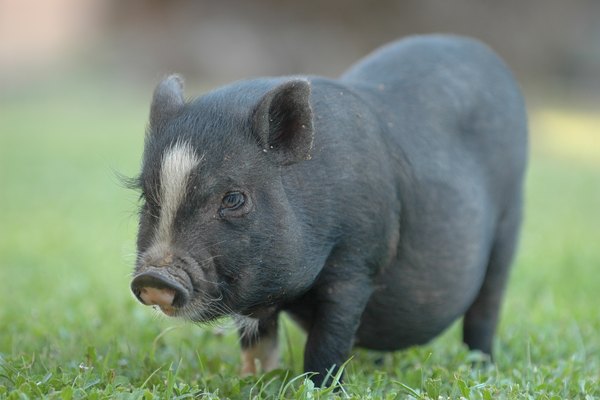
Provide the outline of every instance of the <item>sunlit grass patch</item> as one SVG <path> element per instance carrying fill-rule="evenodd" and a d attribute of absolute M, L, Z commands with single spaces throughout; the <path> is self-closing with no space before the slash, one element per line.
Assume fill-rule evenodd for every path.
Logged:
<path fill-rule="evenodd" d="M 540 108 L 530 114 L 531 139 L 535 150 L 552 156 L 556 156 L 570 160 L 600 166 L 600 110 L 595 113 L 568 109 L 546 108 Z"/>

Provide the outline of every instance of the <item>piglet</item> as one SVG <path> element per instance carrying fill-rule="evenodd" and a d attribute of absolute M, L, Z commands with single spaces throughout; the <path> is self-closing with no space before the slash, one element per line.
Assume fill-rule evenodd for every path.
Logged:
<path fill-rule="evenodd" d="M 523 181 L 527 155 L 527 128 L 524 102 L 514 79 L 503 62 L 482 43 L 462 37 L 436 35 L 411 37 L 383 46 L 350 68 L 339 79 L 305 76 L 262 78 L 233 83 L 188 102 L 184 98 L 182 78 L 173 74 L 157 86 L 152 100 L 141 173 L 136 180 L 142 195 L 137 247 L 138 257 L 130 289 L 143 304 L 158 306 L 166 315 L 204 322 L 231 315 L 239 324 L 244 374 L 278 367 L 277 334 L 279 312 L 285 311 L 308 333 L 303 363 L 316 385 L 323 385 L 325 376 L 335 373 L 348 358 L 353 346 L 389 351 L 426 343 L 463 316 L 463 339 L 469 348 L 491 354 L 494 334 L 521 220 Z"/>

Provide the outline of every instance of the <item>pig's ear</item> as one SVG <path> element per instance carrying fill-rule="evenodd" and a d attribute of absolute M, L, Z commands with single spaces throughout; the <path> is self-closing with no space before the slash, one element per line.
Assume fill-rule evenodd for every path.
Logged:
<path fill-rule="evenodd" d="M 178 112 L 183 107 L 185 103 L 183 91 L 183 79 L 178 75 L 174 74 L 167 77 L 160 82 L 155 89 L 152 100 L 150 114 L 150 125 L 155 128 L 159 126 Z"/>
<path fill-rule="evenodd" d="M 314 134 L 312 110 L 310 104 L 310 83 L 306 80 L 293 80 L 284 83 L 271 90 L 261 100 L 253 116 L 253 129 L 257 137 L 259 144 L 266 153 L 272 155 L 279 164 L 287 165 L 304 160 L 310 160 Z"/>

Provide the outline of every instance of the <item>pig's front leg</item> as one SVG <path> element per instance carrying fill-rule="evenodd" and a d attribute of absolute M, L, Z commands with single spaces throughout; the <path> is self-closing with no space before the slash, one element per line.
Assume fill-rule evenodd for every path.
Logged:
<path fill-rule="evenodd" d="M 271 317 L 256 320 L 248 318 L 239 320 L 238 325 L 241 347 L 241 376 L 252 375 L 261 372 L 267 372 L 278 368 L 279 364 L 278 333 L 278 316 L 276 314 Z"/>
<path fill-rule="evenodd" d="M 372 292 L 371 284 L 363 279 L 348 280 L 346 277 L 343 281 L 333 280 L 324 283 L 317 288 L 317 305 L 311 326 L 309 330 L 304 355 L 304 371 L 318 373 L 311 378 L 317 386 L 332 384 L 332 380 L 324 381 L 329 372 L 333 378 L 338 371 L 341 365 L 348 359 L 360 321 L 361 316 Z"/>

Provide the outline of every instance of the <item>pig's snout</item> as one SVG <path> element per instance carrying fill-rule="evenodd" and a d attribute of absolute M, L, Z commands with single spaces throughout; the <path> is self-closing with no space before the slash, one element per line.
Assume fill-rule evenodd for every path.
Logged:
<path fill-rule="evenodd" d="M 168 274 L 163 271 L 163 269 L 155 268 L 150 269 L 135 276 L 131 283 L 131 290 L 141 303 L 148 305 L 158 305 L 164 313 L 168 315 L 172 315 L 176 309 L 181 307 L 188 303 L 190 295 L 188 290 L 180 283 Z"/>
<path fill-rule="evenodd" d="M 163 289 L 158 289 L 150 287 L 143 287 L 140 291 L 140 297 L 145 304 L 158 305 L 163 307 L 167 307 L 172 305 L 176 293 L 175 290 L 165 288 Z"/>

